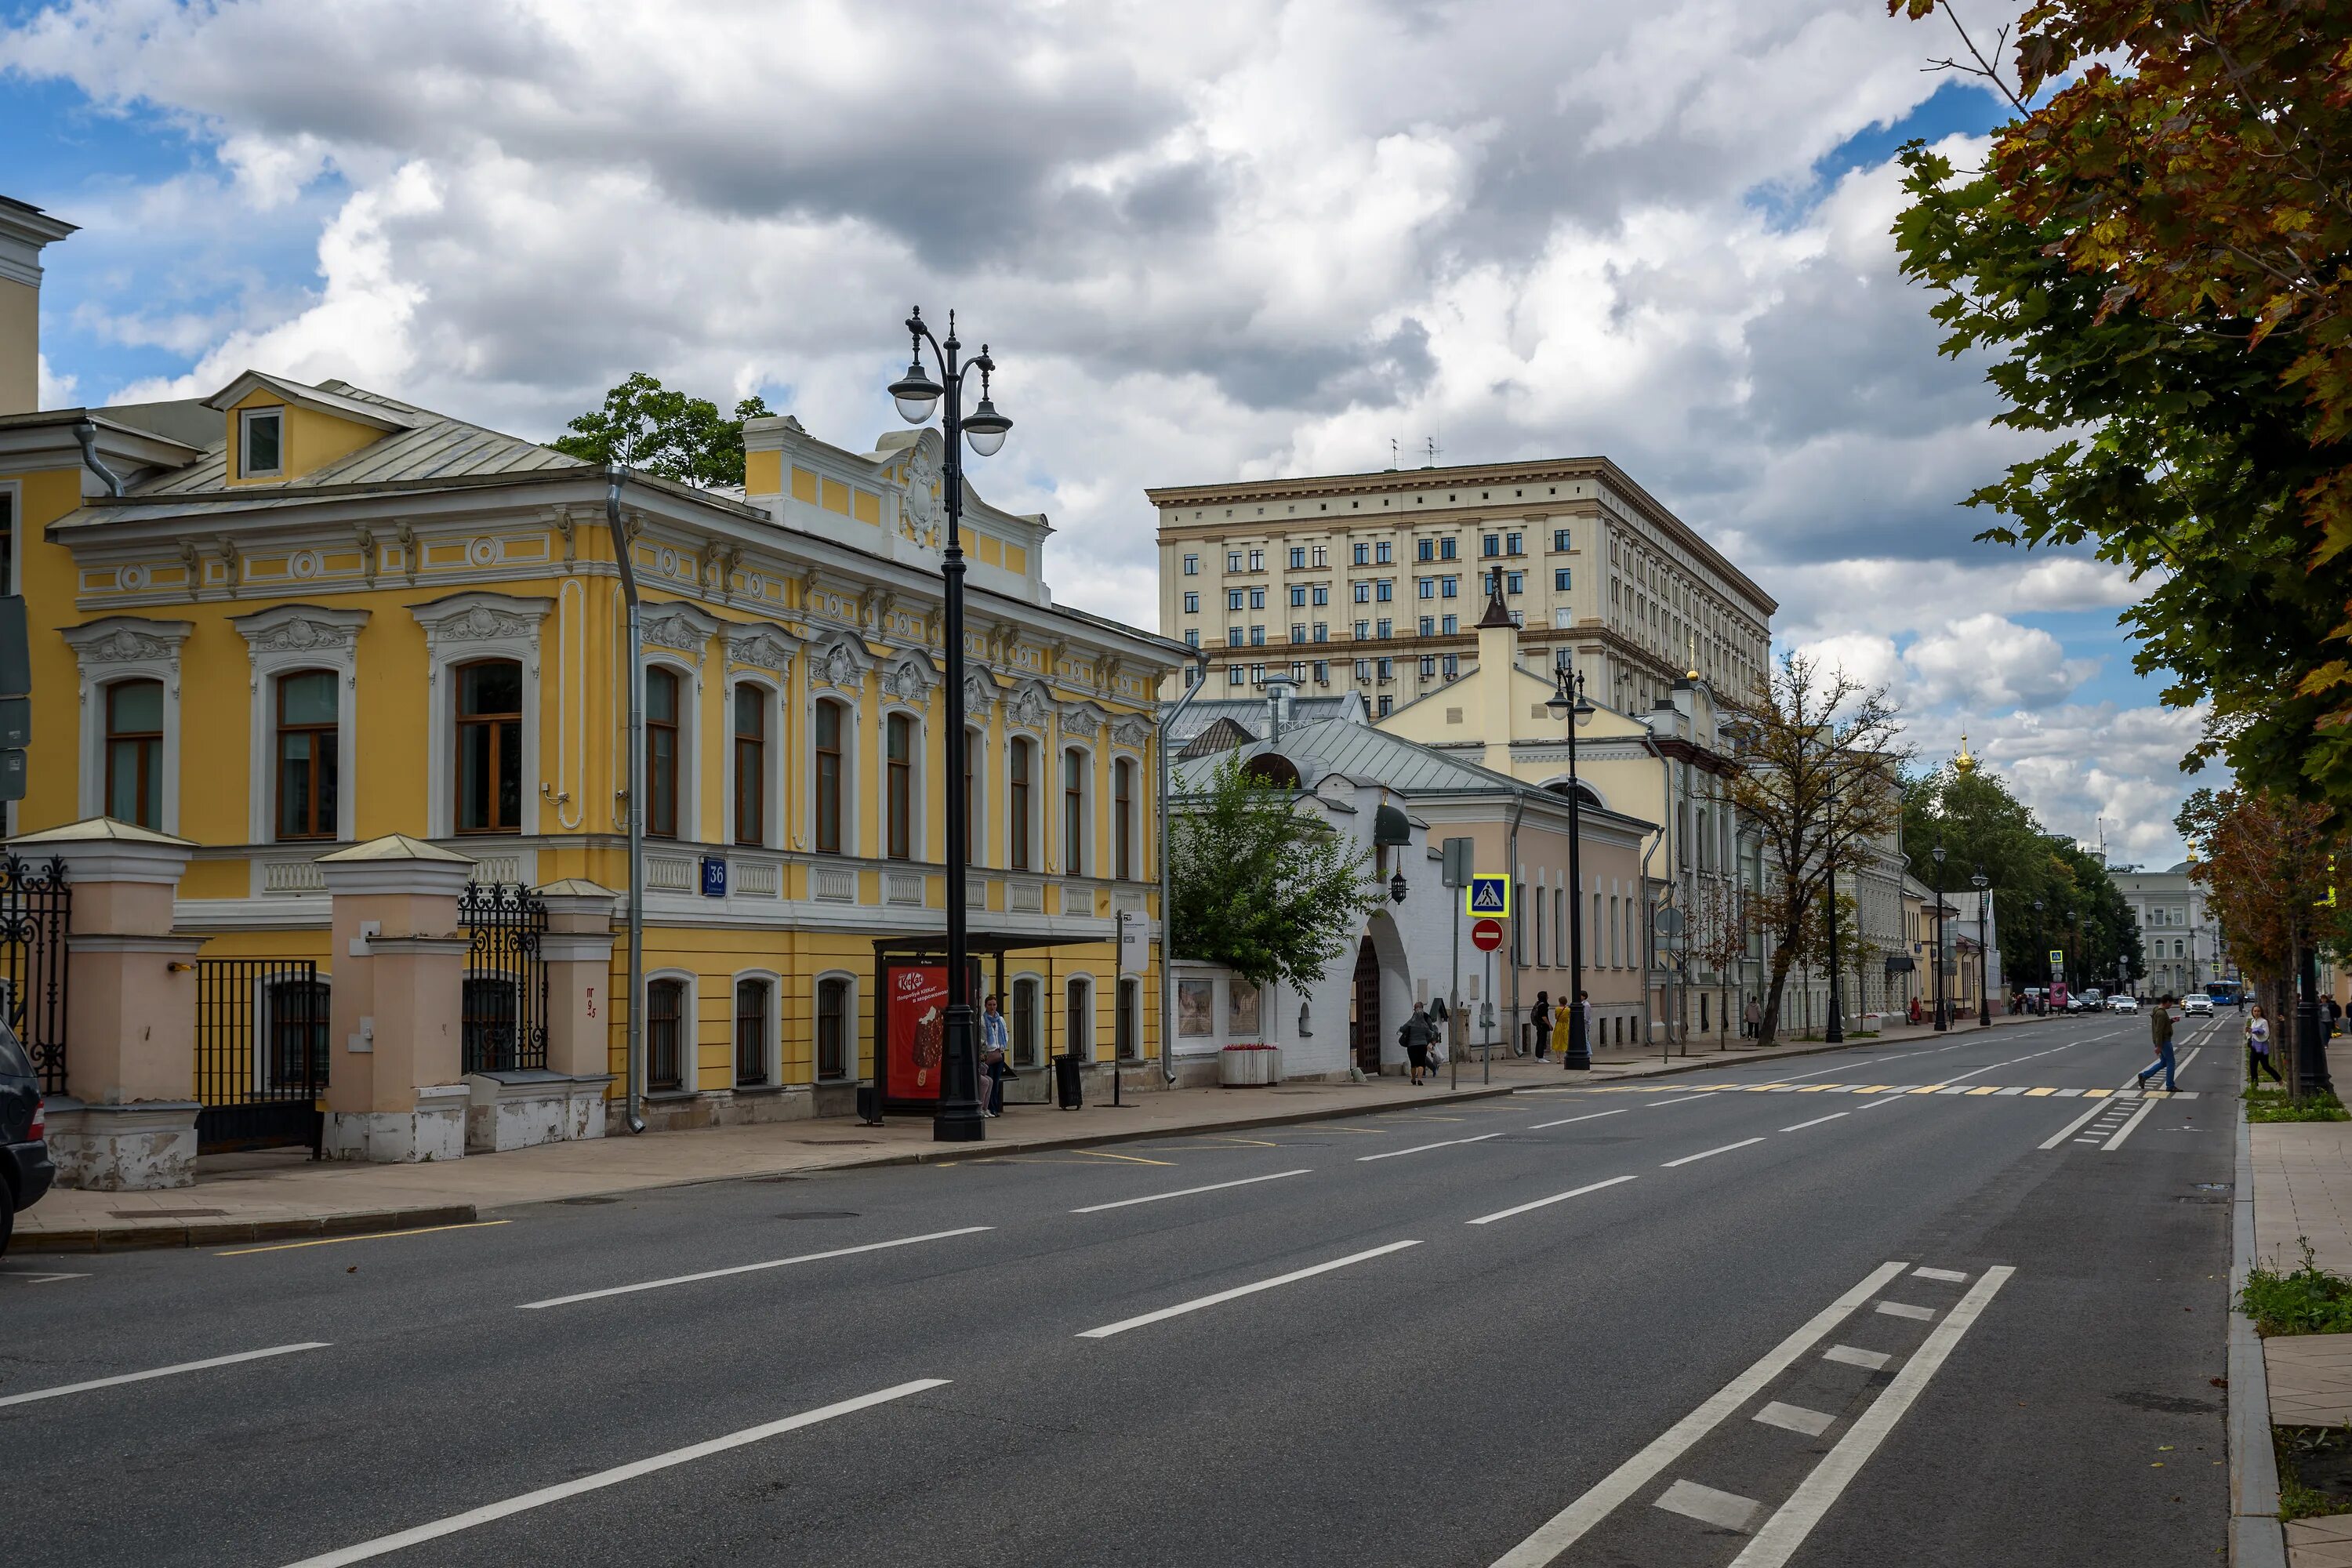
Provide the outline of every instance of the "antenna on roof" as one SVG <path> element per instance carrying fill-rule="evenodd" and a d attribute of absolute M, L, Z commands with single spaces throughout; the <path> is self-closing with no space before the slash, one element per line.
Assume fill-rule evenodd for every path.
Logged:
<path fill-rule="evenodd" d="M 1391 452 L 1391 460 L 1388 466 L 1388 471 L 1395 472 L 1399 465 L 1399 440 L 1392 436 L 1390 439 Z"/>
<path fill-rule="evenodd" d="M 1433 435 L 1424 437 L 1426 459 L 1423 467 L 1433 468 L 1437 466 L 1436 459 L 1440 449 Z"/>

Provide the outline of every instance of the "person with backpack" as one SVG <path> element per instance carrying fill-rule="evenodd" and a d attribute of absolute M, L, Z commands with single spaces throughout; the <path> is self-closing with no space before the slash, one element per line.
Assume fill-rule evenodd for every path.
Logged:
<path fill-rule="evenodd" d="M 2284 1086 L 2284 1080 L 2272 1057 L 2270 1048 L 2272 1037 L 2271 1022 L 2263 1007 L 2257 1002 L 2252 1007 L 2244 1026 L 2250 1087 L 2258 1086 L 2263 1073 L 2267 1072 L 2274 1082 Z"/>
<path fill-rule="evenodd" d="M 2168 1092 L 2176 1091 L 2173 1037 L 2173 1020 L 2170 1009 L 2175 998 L 2168 994 L 2161 998 L 2150 1014 L 2150 1034 L 2157 1054 L 2157 1059 L 2137 1075 L 2137 1084 L 2143 1091 L 2147 1087 L 2147 1079 L 2160 1068 L 2165 1078 L 2164 1089 Z"/>

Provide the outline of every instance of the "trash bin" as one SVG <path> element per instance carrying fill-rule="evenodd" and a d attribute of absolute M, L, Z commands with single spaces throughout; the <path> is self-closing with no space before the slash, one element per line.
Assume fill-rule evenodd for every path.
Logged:
<path fill-rule="evenodd" d="M 1070 1111 L 1083 1107 L 1083 1083 L 1081 1073 L 1083 1059 L 1075 1054 L 1064 1053 L 1053 1058 L 1058 1107 Z"/>
<path fill-rule="evenodd" d="M 856 1110 L 861 1123 L 870 1126 L 882 1125 L 880 1092 L 871 1082 L 858 1085 L 856 1091 Z"/>

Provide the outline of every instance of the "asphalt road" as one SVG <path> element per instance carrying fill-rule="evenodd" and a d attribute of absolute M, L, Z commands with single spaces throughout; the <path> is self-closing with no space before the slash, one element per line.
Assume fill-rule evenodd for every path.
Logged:
<path fill-rule="evenodd" d="M 2145 1019 L 2063 1019 L 1611 1089 L 1583 1088 L 1223 1136 L 683 1189 L 507 1211 L 485 1225 L 382 1238 L 0 1263 L 0 1548 L 10 1564 L 593 1563 L 1381 1564 L 2212 1564 L 2224 1542 L 2223 1347 L 2233 1058 L 2221 1036 L 2184 1029 L 2184 1098 L 2137 1101 L 2022 1091 L 2117 1088 L 2147 1059 Z M 1954 1092 L 1853 1094 L 1875 1084 Z"/>

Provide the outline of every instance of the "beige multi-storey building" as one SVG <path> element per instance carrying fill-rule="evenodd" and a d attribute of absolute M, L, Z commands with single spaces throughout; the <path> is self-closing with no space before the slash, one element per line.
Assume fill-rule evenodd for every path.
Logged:
<path fill-rule="evenodd" d="M 1360 691 L 1378 718 L 1457 679 L 1474 659 L 1489 573 L 1502 574 L 1505 603 L 1523 630 L 1525 662 L 1548 668 L 1557 647 L 1573 648 L 1591 697 L 1622 711 L 1647 711 L 1691 670 L 1722 690 L 1744 690 L 1766 671 L 1773 599 L 1606 458 L 1582 458 L 1151 489 L 1146 492 L 1159 514 L 1162 632 L 1207 651 L 1219 696 L 1286 676 L 1307 694 Z"/>

